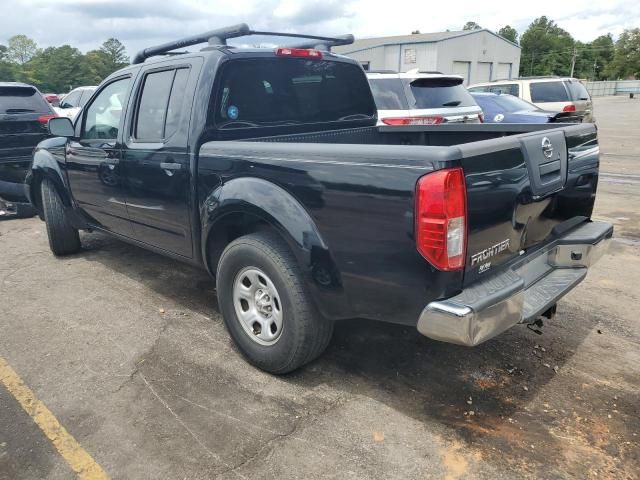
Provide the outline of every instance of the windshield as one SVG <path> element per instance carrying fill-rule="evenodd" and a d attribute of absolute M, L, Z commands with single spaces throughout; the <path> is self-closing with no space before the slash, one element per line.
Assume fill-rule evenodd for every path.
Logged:
<path fill-rule="evenodd" d="M 582 83 L 578 81 L 570 80 L 566 82 L 566 83 L 570 93 L 573 100 L 581 100 L 585 101 L 590 99 L 589 93 Z"/>
<path fill-rule="evenodd" d="M 404 110 L 409 109 L 402 80 L 398 78 L 388 78 L 386 79 L 370 79 L 369 81 L 376 105 L 379 110 Z"/>
<path fill-rule="evenodd" d="M 414 101 L 410 108 L 421 109 L 455 107 L 464 107 L 477 106 L 474 100 L 466 89 L 462 84 L 462 79 L 454 78 L 420 78 L 410 82 L 410 88 Z"/>
<path fill-rule="evenodd" d="M 219 129 L 244 128 L 369 119 L 375 115 L 375 106 L 366 77 L 360 67 L 352 64 L 320 60 L 310 60 L 298 58 L 274 58 L 254 59 L 230 61 L 223 68 L 220 88 L 216 97 L 215 120 Z"/>
<path fill-rule="evenodd" d="M 46 101 L 42 96 L 35 88 L 27 86 L 0 86 L 0 113 L 8 114 L 15 113 L 50 113 L 51 110 Z"/>
<path fill-rule="evenodd" d="M 538 111 L 539 109 L 535 106 L 519 98 L 509 95 L 504 95 L 491 95 L 483 96 L 479 95 L 474 97 L 479 104 L 481 105 L 486 102 L 491 102 L 500 110 L 504 112 L 531 111 Z"/>

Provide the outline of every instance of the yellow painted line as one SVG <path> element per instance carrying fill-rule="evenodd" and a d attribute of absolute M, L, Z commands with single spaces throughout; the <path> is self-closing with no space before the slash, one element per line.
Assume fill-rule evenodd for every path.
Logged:
<path fill-rule="evenodd" d="M 48 408 L 44 405 L 24 383 L 18 375 L 4 359 L 0 356 L 0 383 L 6 388 L 49 439 L 66 462 L 79 478 L 85 480 L 99 480 L 110 478 L 96 462 L 67 431 L 58 421 Z"/>

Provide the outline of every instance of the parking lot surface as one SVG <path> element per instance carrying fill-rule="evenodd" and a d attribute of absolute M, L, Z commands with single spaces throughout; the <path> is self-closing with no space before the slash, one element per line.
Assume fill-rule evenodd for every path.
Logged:
<path fill-rule="evenodd" d="M 328 351 L 317 361 L 293 374 L 276 378 L 247 365 L 236 352 L 218 314 L 212 281 L 203 272 L 96 233 L 83 235 L 83 252 L 60 260 L 49 253 L 44 224 L 38 219 L 0 221 L 0 378 L 0 479 L 66 479 L 74 476 L 68 443 L 34 414 L 33 400 L 25 400 L 6 387 L 9 368 L 18 378 L 16 388 L 28 388 L 101 471 L 114 478 L 239 479 L 349 478 L 446 479 L 585 478 L 640 479 L 640 216 L 640 100 L 614 97 L 594 99 L 602 150 L 601 177 L 594 217 L 614 223 L 616 230 L 612 248 L 581 285 L 559 304 L 557 317 L 537 335 L 522 325 L 474 349 L 433 342 L 409 328 L 356 320 L 338 324 Z"/>

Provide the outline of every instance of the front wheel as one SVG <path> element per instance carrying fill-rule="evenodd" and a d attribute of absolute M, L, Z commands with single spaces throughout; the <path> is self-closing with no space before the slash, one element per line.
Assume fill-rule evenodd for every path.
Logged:
<path fill-rule="evenodd" d="M 250 363 L 270 373 L 282 374 L 292 371 L 316 358 L 326 347 L 331 337 L 334 323 L 318 315 L 296 261 L 286 244 L 275 234 L 268 232 L 259 232 L 236 239 L 227 246 L 220 259 L 217 272 L 217 290 L 218 300 L 225 324 L 237 346 Z"/>
<path fill-rule="evenodd" d="M 79 251 L 81 246 L 78 230 L 73 227 L 63 203 L 58 194 L 51 180 L 45 178 L 41 184 L 42 207 L 46 224 L 50 248 L 54 255 L 59 256 L 69 255 Z"/>

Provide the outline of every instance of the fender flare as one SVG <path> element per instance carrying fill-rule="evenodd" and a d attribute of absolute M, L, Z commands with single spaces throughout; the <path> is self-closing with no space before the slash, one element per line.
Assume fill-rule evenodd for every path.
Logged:
<path fill-rule="evenodd" d="M 32 164 L 25 180 L 27 187 L 26 192 L 30 202 L 40 211 L 42 208 L 40 200 L 40 193 L 38 189 L 42 179 L 47 178 L 52 181 L 65 206 L 71 207 L 72 203 L 69 185 L 60 165 L 64 160 L 64 149 L 67 142 L 55 141 L 64 139 L 57 139 L 57 138 L 46 141 L 46 145 L 40 144 L 34 151 Z"/>
<path fill-rule="evenodd" d="M 211 236 L 222 233 L 216 229 L 228 216 L 242 214 L 254 217 L 278 232 L 287 243 L 294 254 L 302 271 L 319 311 L 326 317 L 331 319 L 346 318 L 350 316 L 351 309 L 345 297 L 340 274 L 329 249 L 314 221 L 302 204 L 292 195 L 281 187 L 271 182 L 256 177 L 243 177 L 227 181 L 209 194 L 201 204 L 202 237 L 201 245 L 203 258 L 210 273 L 215 277 L 215 273 L 209 264 L 209 247 Z"/>

